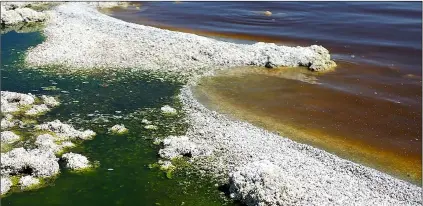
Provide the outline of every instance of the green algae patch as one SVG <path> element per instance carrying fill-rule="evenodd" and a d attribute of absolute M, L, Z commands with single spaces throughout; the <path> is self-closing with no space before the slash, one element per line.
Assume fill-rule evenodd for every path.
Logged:
<path fill-rule="evenodd" d="M 29 23 L 21 23 L 14 25 L 6 26 L 2 25 L 0 31 L 1 34 L 4 34 L 9 32 L 14 31 L 18 33 L 29 33 L 42 31 L 43 28 L 45 28 L 45 23 L 39 22 L 31 22 Z"/>
<path fill-rule="evenodd" d="M 6 143 L 1 143 L 0 148 L 0 152 L 3 153 L 7 152 L 13 149 L 14 148 L 13 145 Z"/>
<path fill-rule="evenodd" d="M 177 97 L 183 81 L 156 73 L 121 69 L 80 70 L 66 71 L 73 68 L 50 68 L 27 66 L 24 62 L 24 51 L 42 40 L 42 35 L 33 33 L 21 34 L 10 32 L 2 36 L 2 76 L 7 78 L 2 79 L 2 90 L 60 97 L 61 105 L 42 116 L 35 118 L 38 122 L 47 122 L 59 119 L 79 129 L 91 129 L 97 133 L 96 138 L 89 141 L 71 141 L 77 146 L 66 151 L 82 154 L 90 160 L 97 160 L 101 164 L 86 171 L 74 172 L 67 169 L 59 162 L 61 170 L 60 175 L 53 180 L 48 180 L 43 188 L 36 189 L 23 193 L 19 189 L 10 191 L 6 197 L 2 199 L 2 204 L 9 205 L 113 205 L 153 205 L 157 203 L 164 205 L 172 205 L 185 203 L 185 205 L 232 205 L 231 201 L 225 198 L 209 180 L 183 173 L 184 168 L 180 167 L 168 174 L 158 168 L 148 169 L 148 164 L 158 161 L 157 154 L 159 146 L 153 144 L 154 139 L 162 139 L 170 135 L 184 135 L 189 124 L 184 119 L 184 112 L 179 112 L 174 116 L 163 116 L 160 109 L 164 105 L 168 105 L 180 111 L 182 106 Z M 128 128 L 128 132 L 118 137 L 109 133 L 107 129 L 117 124 L 123 124 Z M 24 132 L 29 144 L 40 134 L 47 133 L 28 127 Z M 152 125 L 158 126 L 157 130 L 145 129 L 141 119 L 148 119 Z M 54 84 L 60 90 L 43 90 L 42 88 Z"/>
<path fill-rule="evenodd" d="M 34 184 L 23 189 L 20 190 L 25 191 L 35 190 L 48 186 L 49 182 L 48 184 L 49 180 L 45 178 L 36 178 L 40 181 L 39 182 L 38 184 Z"/>
<path fill-rule="evenodd" d="M 52 86 L 42 87 L 40 88 L 43 89 L 45 91 L 57 91 L 61 89 L 53 85 Z"/>
<path fill-rule="evenodd" d="M 40 181 L 38 182 L 40 183 L 31 185 L 25 188 L 21 188 L 21 186 L 19 183 L 20 179 L 24 176 L 18 175 L 11 176 L 9 177 L 12 183 L 12 185 L 9 191 L 5 194 L 1 195 L 2 201 L 3 203 L 4 198 L 12 196 L 12 195 L 21 194 L 24 192 L 29 191 L 39 190 L 39 189 L 48 187 L 53 185 L 55 181 L 59 176 L 61 174 L 58 174 L 53 176 L 44 178 L 42 177 L 35 177 Z"/>
<path fill-rule="evenodd" d="M 29 5 L 28 8 L 30 8 L 36 11 L 41 11 L 39 12 L 43 11 L 50 10 L 54 7 L 59 5 L 62 3 L 52 2 L 48 2 L 44 3 L 38 3 Z"/>
<path fill-rule="evenodd" d="M 147 166 L 151 169 L 157 169 L 165 174 L 165 175 L 168 179 L 172 179 L 173 173 L 176 169 L 176 167 L 171 164 L 170 165 L 166 165 L 166 166 L 159 163 L 152 163 L 154 164 L 150 164 Z"/>
<path fill-rule="evenodd" d="M 10 179 L 12 183 L 12 186 L 17 185 L 20 179 L 20 177 L 18 176 L 11 176 Z"/>
<path fill-rule="evenodd" d="M 171 179 L 173 178 L 174 174 L 175 173 L 179 171 L 189 169 L 193 169 L 192 165 L 188 162 L 186 157 L 177 157 L 179 158 L 174 158 L 171 160 L 170 161 L 166 160 L 159 160 L 158 162 L 150 164 L 148 166 L 149 169 L 157 169 L 165 174 L 166 178 Z"/>

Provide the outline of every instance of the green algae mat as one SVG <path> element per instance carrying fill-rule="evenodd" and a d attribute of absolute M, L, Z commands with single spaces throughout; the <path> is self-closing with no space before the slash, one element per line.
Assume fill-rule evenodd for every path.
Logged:
<path fill-rule="evenodd" d="M 51 68 L 28 68 L 23 62 L 25 50 L 42 42 L 44 37 L 39 33 L 17 33 L 13 31 L 1 35 L 1 91 L 10 91 L 40 95 L 49 95 L 57 97 L 60 101 L 61 105 L 37 119 L 41 122 L 58 119 L 71 124 L 77 128 L 92 129 L 97 133 L 94 139 L 83 142 L 70 150 L 86 156 L 98 165 L 95 169 L 81 173 L 71 172 L 63 168 L 57 178 L 46 186 L 35 190 L 22 192 L 15 188 L 1 200 L 2 205 L 148 205 L 235 205 L 217 188 L 216 183 L 198 173 L 181 159 L 179 168 L 172 173 L 166 173 L 153 166 L 158 160 L 157 152 L 161 147 L 154 144 L 154 139 L 172 135 L 179 135 L 184 133 L 187 127 L 181 112 L 175 116 L 165 116 L 160 113 L 160 108 L 165 105 L 169 105 L 179 110 L 181 106 L 176 97 L 178 93 L 181 83 L 165 80 L 157 76 L 140 72 L 114 71 L 78 72 L 74 73 L 58 72 Z M 130 131 L 120 135 L 108 133 L 108 128 L 116 124 L 124 124 Z M 157 130 L 146 129 L 141 119 L 147 119 L 157 126 Z"/>

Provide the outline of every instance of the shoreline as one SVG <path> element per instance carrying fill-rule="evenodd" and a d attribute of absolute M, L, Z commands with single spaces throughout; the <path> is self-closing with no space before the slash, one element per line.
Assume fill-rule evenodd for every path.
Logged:
<path fill-rule="evenodd" d="M 361 139 L 357 132 L 357 127 L 343 124 L 342 132 L 337 133 L 337 129 L 323 128 L 332 122 L 321 123 L 328 116 L 316 117 L 319 113 L 313 110 L 314 106 L 321 109 L 331 108 L 339 112 L 345 108 L 350 108 L 344 98 L 337 96 L 341 93 L 325 89 L 321 84 L 325 75 L 314 75 L 308 71 L 297 71 L 295 67 L 269 71 L 263 68 L 248 67 L 242 68 L 219 72 L 216 76 L 202 78 L 198 84 L 192 88 L 195 98 L 207 108 L 236 119 L 248 122 L 258 127 L 277 132 L 281 136 L 286 137 L 297 142 L 310 145 L 356 163 L 372 168 L 417 185 L 421 187 L 421 152 L 416 151 L 411 158 L 411 152 L 414 148 L 393 150 L 381 149 L 378 144 Z M 305 97 L 313 93 L 324 102 L 310 102 L 300 108 L 286 106 L 285 100 L 292 105 L 300 105 L 308 99 Z M 328 103 L 329 96 L 337 99 L 336 103 Z M 410 152 L 407 156 L 402 155 L 401 150 Z M 282 92 L 277 96 L 273 89 Z M 374 128 L 383 132 L 383 127 Z M 300 119 L 304 117 L 312 118 L 308 120 Z M 383 106 L 382 101 L 375 104 Z M 302 114 L 302 110 L 309 111 Z M 273 105 L 278 102 L 282 105 Z M 363 108 L 358 107 L 356 112 Z M 372 135 L 367 131 L 368 137 Z M 247 92 L 251 91 L 251 97 Z M 308 125 L 308 121 L 314 123 Z M 290 91 L 285 93 L 281 91 Z"/>
<path fill-rule="evenodd" d="M 337 65 L 330 58 L 330 54 L 325 48 L 315 45 L 308 47 L 293 47 L 279 46 L 269 43 L 258 43 L 251 45 L 228 43 L 196 35 L 169 31 L 147 26 L 129 23 L 113 18 L 101 13 L 93 6 L 81 3 L 69 3 L 58 6 L 48 13 L 51 17 L 43 31 L 48 40 L 27 52 L 26 62 L 33 66 L 56 65 L 78 68 L 112 67 L 121 68 L 138 68 L 143 70 L 158 71 L 173 73 L 183 76 L 191 76 L 219 68 L 250 65 L 271 67 L 286 66 L 306 66 L 311 70 L 322 71 L 331 69 Z"/>
<path fill-rule="evenodd" d="M 53 16 L 45 29 L 46 41 L 27 52 L 26 62 L 33 66 L 60 65 L 81 68 L 85 67 L 92 68 L 101 67 L 136 68 L 153 71 L 167 72 L 189 77 L 190 79 L 179 95 L 191 126 L 186 136 L 200 150 L 213 150 L 213 154 L 194 156 L 194 163 L 202 169 L 217 175 L 224 183 L 230 177 L 235 186 L 243 170 L 256 167 L 258 165 L 273 165 L 269 171 L 262 171 L 258 176 L 266 174 L 273 178 L 273 168 L 279 168 L 281 176 L 277 175 L 278 179 L 276 187 L 284 186 L 286 190 L 254 191 L 258 192 L 278 194 L 269 200 L 263 200 L 259 193 L 253 197 L 243 197 L 243 187 L 233 190 L 234 196 L 242 200 L 254 198 L 259 202 L 267 202 L 285 204 L 308 204 L 347 204 L 354 200 L 354 204 L 421 204 L 421 188 L 372 169 L 356 164 L 307 145 L 303 145 L 243 122 L 232 120 L 222 115 L 207 109 L 193 97 L 190 86 L 195 85 L 197 78 L 206 75 L 212 75 L 215 70 L 237 66 L 249 65 L 264 66 L 308 66 L 313 70 L 328 69 L 334 65 L 327 50 L 320 46 L 304 47 L 284 47 L 273 44 L 257 43 L 253 45 L 241 45 L 213 40 L 195 35 L 168 31 L 124 22 L 102 14 L 92 7 L 78 3 L 69 3 L 59 6 L 49 13 Z M 264 181 L 261 186 L 267 187 L 268 182 Z M 249 187 L 252 182 L 246 182 L 244 186 Z"/>
<path fill-rule="evenodd" d="M 421 188 L 405 181 L 398 179 L 376 170 L 338 157 L 325 151 L 303 144 L 296 142 L 255 126 L 249 123 L 243 122 L 207 109 L 194 96 L 190 86 L 185 86 L 181 92 L 180 97 L 183 103 L 183 109 L 188 115 L 188 119 L 192 125 L 186 135 L 189 139 L 197 145 L 202 145 L 206 147 L 213 147 L 216 152 L 212 158 L 199 156 L 199 161 L 195 164 L 202 169 L 218 176 L 224 181 L 227 176 L 246 165 L 268 161 L 279 167 L 284 179 L 294 181 L 296 185 L 302 186 L 304 196 L 290 197 L 298 198 L 299 204 L 336 204 L 349 205 L 350 201 L 355 201 L 354 204 L 366 204 L 369 200 L 374 204 L 421 204 L 420 196 Z M 292 203 L 283 201 L 283 205 Z M 298 189 L 294 187 L 289 189 Z"/>

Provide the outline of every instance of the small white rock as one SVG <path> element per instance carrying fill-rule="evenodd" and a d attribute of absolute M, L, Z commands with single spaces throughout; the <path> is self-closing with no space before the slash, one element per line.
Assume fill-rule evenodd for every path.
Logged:
<path fill-rule="evenodd" d="M 66 167 L 72 170 L 76 170 L 83 169 L 91 167 L 90 163 L 89 165 L 89 160 L 85 156 L 75 153 L 70 152 L 70 153 L 63 154 L 62 158 L 66 163 Z"/>
<path fill-rule="evenodd" d="M 152 122 L 146 119 L 142 119 L 141 123 L 146 124 L 147 124 L 147 125 L 152 123 Z"/>
<path fill-rule="evenodd" d="M 53 97 L 48 96 L 44 95 L 42 95 L 41 98 L 43 100 L 44 104 L 50 107 L 55 107 L 61 104 Z"/>
<path fill-rule="evenodd" d="M 177 110 L 173 108 L 168 105 L 166 105 L 162 107 L 161 108 L 162 113 L 170 115 L 174 115 L 177 114 Z"/>
<path fill-rule="evenodd" d="M 157 126 L 153 125 L 148 125 L 144 126 L 145 129 L 152 130 L 156 130 L 159 128 Z"/>
<path fill-rule="evenodd" d="M 11 186 L 12 186 L 12 181 L 7 177 L 0 177 L 0 179 L 1 185 L 0 183 L 1 189 L 1 195 L 5 194 L 9 191 Z"/>
<path fill-rule="evenodd" d="M 15 92 L 1 91 L 1 112 L 3 113 L 7 113 L 19 111 L 20 107 L 33 104 L 35 100 L 34 96 L 30 94 L 26 94 L 20 93 Z"/>
<path fill-rule="evenodd" d="M 1 143 L 12 143 L 17 141 L 21 138 L 19 136 L 14 133 L 10 131 L 4 131 L 2 132 L 1 133 Z"/>
<path fill-rule="evenodd" d="M 48 105 L 42 104 L 40 105 L 33 105 L 28 111 L 27 110 L 25 114 L 28 115 L 36 115 L 46 112 L 50 110 L 47 106 Z"/>
<path fill-rule="evenodd" d="M 110 132 L 120 134 L 127 132 L 129 130 L 122 124 L 118 125 L 115 125 L 109 129 Z"/>
<path fill-rule="evenodd" d="M 73 139 L 77 138 L 85 140 L 92 139 L 96 134 L 95 132 L 91 130 L 79 131 L 77 130 L 71 125 L 63 123 L 59 120 L 56 120 L 35 126 L 35 128 L 39 130 L 50 131 L 56 133 L 58 140 L 64 140 Z"/>
<path fill-rule="evenodd" d="M 40 183 L 39 179 L 36 178 L 29 175 L 23 177 L 19 180 L 19 184 L 22 190 L 26 189 L 32 186 L 36 185 Z"/>

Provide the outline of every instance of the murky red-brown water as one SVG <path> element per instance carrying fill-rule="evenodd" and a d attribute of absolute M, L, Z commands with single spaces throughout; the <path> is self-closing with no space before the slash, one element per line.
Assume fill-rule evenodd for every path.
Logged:
<path fill-rule="evenodd" d="M 415 90 L 407 90 L 410 85 L 394 87 L 387 85 L 366 83 L 366 79 L 351 78 L 342 74 L 348 70 L 349 64 L 340 64 L 336 72 L 322 75 L 317 75 L 308 71 L 304 68 L 282 68 L 274 70 L 270 70 L 263 68 L 237 68 L 215 77 L 209 77 L 202 80 L 200 85 L 195 88 L 196 96 L 208 107 L 248 121 L 300 142 L 310 144 L 341 156 L 387 172 L 407 180 L 418 183 L 421 178 L 421 129 L 421 103 L 391 100 L 388 93 L 393 90 L 407 92 L 411 96 L 421 99 L 418 83 Z M 341 83 L 345 87 L 356 82 L 362 82 L 373 87 L 355 91 L 345 91 L 334 89 L 332 84 Z M 404 82 L 409 82 L 408 77 L 404 77 Z"/>
<path fill-rule="evenodd" d="M 283 68 L 275 70 L 267 70 L 263 68 L 240 68 L 224 73 L 217 77 L 206 78 L 196 90 L 198 97 L 209 107 L 254 123 L 271 130 L 275 130 L 292 139 L 317 146 L 335 154 L 389 173 L 417 184 L 421 183 L 422 159 L 422 81 L 422 2 L 178 2 L 152 2 L 136 4 L 125 9 L 113 9 L 109 15 L 126 21 L 168 29 L 192 33 L 242 43 L 252 43 L 259 41 L 290 45 L 304 45 L 319 44 L 329 49 L 338 66 L 334 72 L 322 73 L 311 73 L 304 69 L 295 69 Z M 273 15 L 267 16 L 262 12 L 270 10 Z"/>

